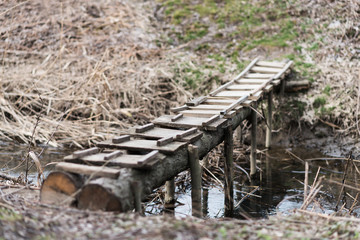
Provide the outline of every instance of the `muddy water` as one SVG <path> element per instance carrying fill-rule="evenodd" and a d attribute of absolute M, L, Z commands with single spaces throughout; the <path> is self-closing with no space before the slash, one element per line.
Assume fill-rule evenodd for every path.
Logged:
<path fill-rule="evenodd" d="M 26 165 L 24 160 L 28 151 L 28 145 L 15 144 L 7 142 L 0 142 L 0 171 L 16 177 L 25 176 Z M 43 151 L 39 158 L 43 167 L 44 175 L 46 177 L 50 171 L 54 170 L 54 165 L 49 163 L 54 162 L 62 161 L 64 156 L 68 155 L 72 151 L 68 150 L 60 149 L 42 146 L 39 146 L 35 148 L 31 148 L 31 150 L 38 154 Z M 30 169 L 28 175 L 28 179 L 30 182 L 37 183 L 37 170 L 30 160 L 29 165 Z"/>
<path fill-rule="evenodd" d="M 289 155 L 286 151 L 290 151 L 303 159 L 328 157 L 316 150 L 303 147 L 292 149 L 286 149 L 281 147 L 277 147 L 265 153 L 257 155 L 259 160 L 258 165 L 262 169 L 259 181 L 249 182 L 244 173 L 235 167 L 234 195 L 235 209 L 233 213 L 233 217 L 238 218 L 263 218 L 280 212 L 284 214 L 288 214 L 295 209 L 300 207 L 303 202 L 304 163 Z M 28 146 L 23 145 L 0 142 L 0 170 L 14 176 L 18 176 L 25 173 L 25 165 L 22 164 L 28 150 Z M 221 184 L 206 182 L 202 190 L 202 213 L 205 218 L 215 218 L 224 217 L 224 194 Z M 341 160 L 333 161 L 327 161 L 321 160 L 311 162 L 309 174 L 309 184 L 312 184 L 319 166 L 321 165 L 320 176 L 324 176 L 328 179 L 334 179 L 340 183 L 343 175 L 344 164 Z M 329 213 L 334 211 L 338 196 L 340 187 L 327 184 L 326 183 L 319 195 L 318 206 L 310 205 L 310 207 L 315 207 L 320 212 L 324 212 Z M 180 216 L 191 215 L 191 188 L 189 184 L 190 179 L 188 178 L 183 182 L 187 182 L 187 187 L 177 187 L 177 201 L 175 211 L 175 215 Z M 73 150 L 61 150 L 53 148 L 46 148 L 40 156 L 44 170 L 45 176 L 53 169 L 54 165 L 45 166 L 52 162 L 62 161 L 63 157 L 71 153 Z M 147 202 L 145 211 L 147 215 L 158 214 L 164 210 L 159 201 L 154 203 Z M 37 173 L 34 165 L 29 172 L 29 180 L 36 183 Z M 31 150 L 37 153 L 42 152 L 42 146 Z M 249 172 L 246 165 L 236 163 L 239 165 Z M 250 191 L 253 191 L 253 195 L 247 196 Z M 350 176 L 351 180 L 357 180 Z"/>
<path fill-rule="evenodd" d="M 303 162 L 292 157 L 286 151 L 290 151 L 303 159 L 322 158 L 331 156 L 325 156 L 317 150 L 300 147 L 293 149 L 277 147 L 269 151 L 265 154 L 259 155 L 260 161 L 258 165 L 262 170 L 260 176 L 260 180 L 251 182 L 244 178 L 244 173 L 235 168 L 234 197 L 235 209 L 232 215 L 233 217 L 242 219 L 253 218 L 265 218 L 276 213 L 289 214 L 299 207 L 303 204 L 304 182 L 305 171 Z M 219 184 L 211 184 L 204 187 L 202 193 L 202 213 L 205 218 L 215 218 L 224 217 L 224 193 Z M 327 179 L 331 179 L 340 182 L 343 176 L 342 169 L 344 165 L 341 160 L 333 161 L 318 160 L 311 163 L 309 169 L 309 184 L 310 186 L 313 182 L 320 165 L 319 177 L 323 176 Z M 318 212 L 326 213 L 330 213 L 335 210 L 337 199 L 340 192 L 340 187 L 334 186 L 324 183 L 324 186 L 319 193 L 315 203 L 310 205 L 309 208 L 314 209 Z M 175 212 L 177 216 L 191 215 L 191 189 L 186 187 L 186 191 L 178 191 Z M 146 210 L 150 213 L 157 213 L 161 212 L 161 207 L 157 208 L 150 204 Z M 254 191 L 252 196 L 246 196 L 250 191 Z"/>

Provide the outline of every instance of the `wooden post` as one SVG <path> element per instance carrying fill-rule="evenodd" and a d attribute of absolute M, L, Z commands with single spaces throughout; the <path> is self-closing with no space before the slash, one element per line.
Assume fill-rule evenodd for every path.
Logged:
<path fill-rule="evenodd" d="M 224 143 L 225 165 L 224 169 L 225 175 L 225 182 L 224 186 L 225 190 L 225 216 L 232 216 L 233 211 L 234 207 L 233 196 L 233 175 L 234 177 L 233 168 L 233 130 L 231 125 L 230 125 L 225 129 L 224 134 Z"/>
<path fill-rule="evenodd" d="M 251 145 L 250 164 L 250 174 L 251 176 L 255 174 L 256 172 L 256 155 L 257 143 L 256 139 L 257 131 L 257 112 L 253 110 L 251 112 L 251 120 L 252 124 L 251 133 Z M 255 103 L 253 107 L 255 110 L 257 107 L 257 103 Z"/>
<path fill-rule="evenodd" d="M 141 214 L 142 214 L 141 199 L 141 191 L 142 193 L 141 186 L 141 182 L 137 181 L 135 181 L 131 183 L 133 189 L 134 199 L 135 211 Z"/>
<path fill-rule="evenodd" d="M 267 123 L 266 134 L 266 138 L 265 147 L 269 149 L 271 145 L 271 141 L 272 127 L 272 106 L 273 90 L 271 90 L 268 94 L 268 110 Z"/>
<path fill-rule="evenodd" d="M 175 199 L 175 181 L 174 177 L 170 180 L 166 181 L 165 186 L 165 197 L 164 202 L 165 200 L 165 205 L 172 205 L 174 203 Z"/>
<path fill-rule="evenodd" d="M 281 100 L 283 100 L 285 91 L 286 83 L 285 78 L 281 79 L 280 94 Z"/>
<path fill-rule="evenodd" d="M 192 190 L 191 194 L 192 200 L 192 215 L 196 217 L 200 217 L 202 216 L 201 211 L 201 171 L 198 154 L 198 147 L 193 145 L 189 145 L 188 147 L 189 161 L 191 176 L 191 180 Z"/>

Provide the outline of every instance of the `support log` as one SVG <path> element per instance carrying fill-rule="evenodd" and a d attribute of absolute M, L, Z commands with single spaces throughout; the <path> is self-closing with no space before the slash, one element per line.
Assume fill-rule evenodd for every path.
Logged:
<path fill-rule="evenodd" d="M 201 204 L 201 169 L 199 161 L 198 152 L 198 148 L 197 146 L 189 145 L 188 148 L 189 157 L 189 161 L 191 176 L 191 181 L 192 189 L 191 193 L 192 201 L 192 215 L 196 217 L 202 217 Z"/>
<path fill-rule="evenodd" d="M 225 182 L 224 186 L 225 190 L 225 216 L 230 217 L 232 216 L 233 211 L 234 207 L 233 196 L 233 178 L 234 174 L 233 169 L 233 130 L 231 125 L 225 129 L 224 143 L 225 165 L 224 163 Z"/>
<path fill-rule="evenodd" d="M 266 120 L 267 120 L 266 137 L 265 147 L 269 149 L 271 145 L 271 141 L 272 127 L 272 105 L 273 91 L 271 90 L 268 95 L 268 115 Z"/>
<path fill-rule="evenodd" d="M 165 197 L 164 202 L 165 200 L 165 205 L 169 204 L 173 205 L 175 201 L 175 181 L 174 177 L 170 180 L 166 181 L 165 186 Z"/>
<path fill-rule="evenodd" d="M 252 123 L 251 132 L 251 145 L 250 164 L 250 174 L 251 176 L 255 174 L 256 172 L 256 155 L 257 143 L 256 139 L 257 135 L 257 112 L 254 110 L 252 110 L 251 113 L 251 125 Z M 255 110 L 257 107 L 257 103 L 255 103 L 253 107 Z"/>

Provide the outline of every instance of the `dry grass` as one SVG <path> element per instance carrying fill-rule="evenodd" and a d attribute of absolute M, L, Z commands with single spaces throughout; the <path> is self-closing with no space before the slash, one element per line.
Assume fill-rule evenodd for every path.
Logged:
<path fill-rule="evenodd" d="M 173 81 L 169 65 L 173 65 L 182 56 L 175 57 L 175 53 L 155 46 L 156 31 L 149 21 L 149 11 L 146 3 L 121 2 L 110 0 L 99 3 L 95 1 L 44 1 L 39 0 L 25 2 L 18 5 L 14 0 L 0 4 L 0 16 L 2 41 L 0 41 L 1 87 L 0 102 L 1 115 L 0 138 L 15 139 L 28 142 L 36 122 L 36 116 L 40 114 L 41 120 L 36 132 L 34 142 L 46 142 L 55 133 L 50 144 L 72 143 L 78 146 L 84 144 L 91 145 L 92 141 L 106 138 L 110 134 L 114 134 L 130 124 L 143 123 L 165 112 L 174 104 L 183 102 L 191 95 L 181 87 L 181 83 Z"/>

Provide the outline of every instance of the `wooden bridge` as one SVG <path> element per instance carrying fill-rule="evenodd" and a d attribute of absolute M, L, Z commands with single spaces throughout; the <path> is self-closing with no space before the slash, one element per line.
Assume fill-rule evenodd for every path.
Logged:
<path fill-rule="evenodd" d="M 125 211 L 133 209 L 140 211 L 141 207 L 141 201 L 156 188 L 165 183 L 166 189 L 165 202 L 173 202 L 175 188 L 174 177 L 181 172 L 190 168 L 192 180 L 192 195 L 194 207 L 194 212 L 201 201 L 201 168 L 199 162 L 207 153 L 219 144 L 224 141 L 225 168 L 225 181 L 224 185 L 225 199 L 225 213 L 233 211 L 233 130 L 237 128 L 244 119 L 251 117 L 252 128 L 251 135 L 250 175 L 254 175 L 256 171 L 256 139 L 257 117 L 256 109 L 259 102 L 267 95 L 268 105 L 266 148 L 271 145 L 272 105 L 273 89 L 277 86 L 284 90 L 285 82 L 285 76 L 289 73 L 292 62 L 279 62 L 261 61 L 257 57 L 237 77 L 205 96 L 194 99 L 179 107 L 170 110 L 175 114 L 162 116 L 147 125 L 135 127 L 110 140 L 99 142 L 96 147 L 75 152 L 56 165 L 56 171 L 50 173 L 41 188 L 40 198 L 43 203 L 60 204 L 70 204 L 79 208 L 95 210 L 118 211 Z"/>

